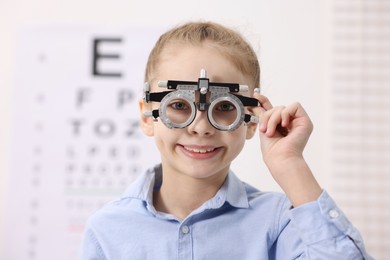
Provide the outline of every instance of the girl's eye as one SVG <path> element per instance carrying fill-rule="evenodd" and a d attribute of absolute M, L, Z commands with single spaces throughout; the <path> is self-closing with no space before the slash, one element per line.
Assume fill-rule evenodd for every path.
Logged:
<path fill-rule="evenodd" d="M 171 107 L 174 109 L 179 110 L 183 110 L 188 108 L 188 106 L 183 102 L 173 102 L 175 103 L 171 104 Z"/>
<path fill-rule="evenodd" d="M 223 102 L 225 103 L 221 103 L 217 108 L 217 110 L 222 111 L 230 111 L 235 110 L 235 106 L 229 102 Z"/>

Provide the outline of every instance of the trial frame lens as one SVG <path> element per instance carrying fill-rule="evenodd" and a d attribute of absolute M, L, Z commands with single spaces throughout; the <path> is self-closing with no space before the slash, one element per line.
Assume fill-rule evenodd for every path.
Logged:
<path fill-rule="evenodd" d="M 183 91 L 177 90 L 178 91 L 173 91 L 167 94 L 161 101 L 159 109 L 159 116 L 164 125 L 171 129 L 172 128 L 182 128 L 186 127 L 192 123 L 196 115 L 196 109 L 195 104 L 193 100 L 192 94 L 187 91 Z M 182 104 L 188 107 L 174 107 L 179 104 Z M 186 111 L 179 111 L 183 109 Z"/>
<path fill-rule="evenodd" d="M 241 125 L 245 118 L 245 114 L 244 107 L 242 103 L 236 96 L 226 93 L 217 95 L 211 98 L 207 113 L 210 124 L 217 129 L 223 131 L 233 131 Z M 234 110 L 223 110 L 219 111 L 219 104 L 225 104 L 234 106 Z M 223 115 L 221 116 L 214 115 L 214 112 Z M 233 119 L 229 119 L 229 117 L 233 117 Z M 225 121 L 222 124 L 221 121 Z"/>

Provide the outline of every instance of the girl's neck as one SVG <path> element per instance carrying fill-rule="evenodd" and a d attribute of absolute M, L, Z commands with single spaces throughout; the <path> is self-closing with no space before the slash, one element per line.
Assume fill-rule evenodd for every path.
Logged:
<path fill-rule="evenodd" d="M 162 185 L 160 189 L 154 193 L 154 206 L 157 211 L 168 213 L 173 215 L 182 220 L 186 218 L 189 214 L 202 205 L 216 194 L 224 182 L 226 175 L 214 176 L 203 179 L 199 179 L 188 176 L 182 175 L 178 178 L 177 174 L 174 178 L 170 173 L 164 173 Z"/>

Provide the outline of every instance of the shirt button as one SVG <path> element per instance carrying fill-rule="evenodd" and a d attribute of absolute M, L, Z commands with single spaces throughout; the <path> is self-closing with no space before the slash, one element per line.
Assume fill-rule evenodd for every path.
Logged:
<path fill-rule="evenodd" d="M 337 218 L 339 215 L 338 211 L 334 209 L 333 209 L 328 212 L 328 213 L 331 218 Z"/>
<path fill-rule="evenodd" d="M 181 229 L 182 233 L 186 234 L 189 233 L 190 230 L 188 226 L 186 225 L 182 226 Z"/>

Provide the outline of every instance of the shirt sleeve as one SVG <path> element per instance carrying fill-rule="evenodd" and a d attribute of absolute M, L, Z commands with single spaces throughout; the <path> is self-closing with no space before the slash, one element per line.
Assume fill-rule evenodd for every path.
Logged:
<path fill-rule="evenodd" d="M 285 217 L 281 219 L 282 223 L 281 225 L 282 229 L 277 243 L 282 245 L 277 247 L 276 255 L 283 259 L 343 259 L 374 259 L 368 255 L 365 249 L 362 237 L 358 231 L 351 223 L 344 214 L 337 206 L 333 200 L 324 190 L 317 201 L 311 202 L 292 209 L 287 209 Z"/>
<path fill-rule="evenodd" d="M 91 226 L 87 225 L 84 235 L 81 247 L 79 253 L 77 260 L 106 260 L 106 257 L 105 257 L 101 247 L 95 235 Z"/>

